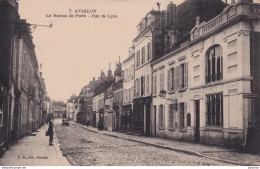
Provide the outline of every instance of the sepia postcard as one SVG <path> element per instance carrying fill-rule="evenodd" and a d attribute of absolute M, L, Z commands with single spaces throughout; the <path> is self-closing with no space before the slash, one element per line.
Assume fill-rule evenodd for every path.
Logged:
<path fill-rule="evenodd" d="M 178 168 L 185 166 L 194 167 L 209 166 L 259 168 L 260 164 L 260 33 L 260 0 L 36 0 L 0 0 L 0 168 L 5 169 L 23 169 L 42 166 L 57 167 L 71 166 L 75 167 L 112 166 L 147 166 L 152 167 L 167 166 Z"/>

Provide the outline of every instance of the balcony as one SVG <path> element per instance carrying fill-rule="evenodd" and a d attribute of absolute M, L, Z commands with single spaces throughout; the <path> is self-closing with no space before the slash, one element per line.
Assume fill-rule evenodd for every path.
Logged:
<path fill-rule="evenodd" d="M 227 24 L 232 20 L 240 16 L 249 18 L 256 17 L 260 17 L 260 5 L 256 4 L 247 3 L 243 2 L 237 2 L 239 3 L 235 3 L 231 4 L 223 10 L 223 12 L 211 20 L 207 22 L 202 22 L 201 24 L 198 17 L 196 21 L 196 26 L 194 27 L 190 33 L 190 35 L 191 41 L 217 30 L 219 30 L 219 28 Z"/>

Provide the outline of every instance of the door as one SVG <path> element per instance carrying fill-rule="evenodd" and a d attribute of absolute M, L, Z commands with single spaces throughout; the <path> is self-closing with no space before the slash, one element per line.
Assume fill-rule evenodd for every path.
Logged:
<path fill-rule="evenodd" d="M 152 123 L 153 129 L 152 128 L 153 135 L 156 135 L 156 105 L 154 105 L 153 110 L 153 125 Z"/>
<path fill-rule="evenodd" d="M 150 104 L 146 104 L 146 135 L 150 135 Z"/>
<path fill-rule="evenodd" d="M 197 100 L 195 102 L 195 111 L 196 117 L 195 121 L 196 119 L 195 124 L 195 139 L 194 137 L 195 142 L 199 142 L 200 140 L 200 102 L 201 101 Z"/>

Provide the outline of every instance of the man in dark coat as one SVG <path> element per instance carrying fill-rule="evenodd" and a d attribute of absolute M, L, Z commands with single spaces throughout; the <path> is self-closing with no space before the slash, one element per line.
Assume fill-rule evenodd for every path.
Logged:
<path fill-rule="evenodd" d="M 53 123 L 51 119 L 49 122 L 48 135 L 49 133 L 49 145 L 52 145 L 53 139 L 53 133 L 54 135 L 53 128 Z"/>

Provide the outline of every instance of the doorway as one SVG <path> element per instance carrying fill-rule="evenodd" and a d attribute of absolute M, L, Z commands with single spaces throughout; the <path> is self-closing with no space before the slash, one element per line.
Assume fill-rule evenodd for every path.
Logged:
<path fill-rule="evenodd" d="M 150 104 L 146 104 L 146 135 L 150 135 Z"/>
<path fill-rule="evenodd" d="M 200 102 L 199 100 L 195 100 L 195 113 L 196 117 L 195 122 L 195 128 L 194 141 L 196 142 L 200 142 Z"/>
<path fill-rule="evenodd" d="M 153 112 L 153 135 L 156 135 L 156 105 L 154 105 L 153 110 L 154 114 Z"/>

